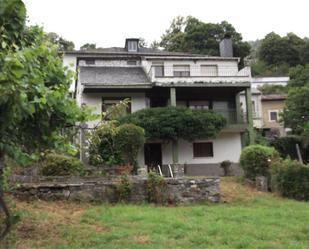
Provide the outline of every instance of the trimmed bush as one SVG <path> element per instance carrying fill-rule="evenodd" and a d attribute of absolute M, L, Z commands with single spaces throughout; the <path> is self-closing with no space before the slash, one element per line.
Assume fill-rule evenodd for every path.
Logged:
<path fill-rule="evenodd" d="M 125 164 L 127 164 L 135 166 L 137 165 L 137 158 L 139 150 L 144 144 L 145 140 L 144 131 L 142 128 L 137 126 L 133 124 L 123 124 L 116 128 L 115 143 L 117 150 L 119 150 L 122 160 Z"/>
<path fill-rule="evenodd" d="M 226 124 L 226 120 L 222 115 L 209 110 L 195 110 L 183 107 L 159 107 L 155 108 L 149 108 L 143 109 L 119 119 L 120 123 L 131 123 L 141 127 L 145 130 L 146 139 L 159 139 L 171 141 L 172 140 L 176 140 L 181 138 L 190 141 L 203 138 L 206 139 L 215 137 Z"/>
<path fill-rule="evenodd" d="M 271 179 L 272 185 L 272 189 L 280 194 L 285 197 L 293 198 L 299 200 L 304 200 L 309 201 L 309 166 L 300 163 L 294 160 L 287 159 L 283 161 L 278 161 L 273 164 L 271 172 L 272 172 Z"/>
<path fill-rule="evenodd" d="M 44 176 L 62 176 L 79 175 L 83 175 L 84 173 L 84 168 L 82 163 L 76 158 L 60 154 L 52 153 L 50 153 L 46 155 L 42 161 L 42 167 L 41 171 Z"/>
<path fill-rule="evenodd" d="M 254 181 L 256 176 L 264 176 L 268 177 L 270 174 L 270 166 L 271 162 L 279 159 L 279 153 L 273 148 L 260 145 L 251 145 L 246 147 L 242 150 L 242 152 L 240 158 L 240 165 L 243 169 L 246 178 L 248 178 Z"/>

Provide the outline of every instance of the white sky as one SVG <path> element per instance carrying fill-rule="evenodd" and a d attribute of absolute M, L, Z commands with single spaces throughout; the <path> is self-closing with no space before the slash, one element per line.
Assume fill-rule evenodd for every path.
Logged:
<path fill-rule="evenodd" d="M 205 22 L 212 22 L 216 23 L 225 20 L 232 24 L 243 36 L 244 40 L 253 40 L 264 37 L 267 33 L 274 31 L 282 36 L 289 32 L 293 32 L 302 37 L 309 37 L 309 13 L 309 0 L 186 0 L 107 0 L 24 0 L 26 6 L 30 24 L 36 24 L 43 25 L 46 32 L 55 32 L 64 38 L 73 41 L 77 49 L 86 42 L 95 43 L 100 47 L 123 46 L 126 37 L 144 37 L 149 44 L 154 40 L 159 40 L 161 36 L 169 26 L 173 18 L 179 15 L 185 16 L 191 15 Z"/>

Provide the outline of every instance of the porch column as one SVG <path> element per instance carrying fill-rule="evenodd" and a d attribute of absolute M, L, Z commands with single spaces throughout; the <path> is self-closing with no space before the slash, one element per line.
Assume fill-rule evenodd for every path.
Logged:
<path fill-rule="evenodd" d="M 246 88 L 245 92 L 247 112 L 246 111 L 247 115 L 248 129 L 249 140 L 249 144 L 254 144 L 254 135 L 253 122 L 252 107 L 251 92 L 251 88 Z"/>
<path fill-rule="evenodd" d="M 241 112 L 240 97 L 240 93 L 237 93 L 235 97 L 236 109 L 236 118 L 237 124 L 243 123 Z"/>
<path fill-rule="evenodd" d="M 172 152 L 173 164 L 177 164 L 179 160 L 178 159 L 178 153 L 179 155 L 178 148 L 178 142 L 177 140 L 173 140 L 172 143 Z M 176 88 L 170 88 L 170 104 L 171 106 L 175 106 L 176 108 Z"/>

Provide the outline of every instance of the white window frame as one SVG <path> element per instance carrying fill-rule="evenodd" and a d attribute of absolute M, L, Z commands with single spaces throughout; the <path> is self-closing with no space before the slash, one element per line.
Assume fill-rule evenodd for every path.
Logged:
<path fill-rule="evenodd" d="M 138 47 L 138 45 L 137 41 L 128 41 L 128 51 L 131 52 L 136 52 Z"/>
<path fill-rule="evenodd" d="M 279 121 L 279 116 L 280 110 L 276 109 L 277 110 L 268 110 L 268 116 L 269 122 L 276 123 L 280 122 Z M 272 120 L 271 117 L 271 113 L 273 113 L 273 112 L 277 113 L 277 120 Z"/>
<path fill-rule="evenodd" d="M 176 64 L 174 65 L 173 66 L 173 77 L 190 77 L 191 75 L 191 68 L 189 64 Z M 175 72 L 181 72 L 182 75 L 175 75 Z M 182 68 L 186 68 L 186 70 L 182 70 Z M 187 73 L 188 73 L 188 75 L 183 75 Z"/>
<path fill-rule="evenodd" d="M 218 70 L 218 65 L 216 64 L 204 64 L 200 65 L 200 74 L 201 76 L 210 77 L 217 77 L 219 73 Z M 208 67 L 208 68 L 213 67 L 215 67 L 216 68 L 214 72 L 214 74 L 206 73 L 204 73 L 209 71 L 208 70 L 204 72 L 203 70 L 201 69 L 206 68 Z M 209 72 L 211 72 L 210 70 Z"/>

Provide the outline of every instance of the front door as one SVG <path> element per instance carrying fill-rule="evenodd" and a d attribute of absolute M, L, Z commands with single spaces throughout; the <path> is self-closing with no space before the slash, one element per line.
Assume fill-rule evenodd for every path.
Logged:
<path fill-rule="evenodd" d="M 161 144 L 159 143 L 147 143 L 149 144 L 145 144 L 144 149 L 145 165 L 149 166 L 148 167 L 148 170 L 152 169 L 155 170 L 157 169 L 157 165 L 162 165 L 162 153 Z"/>

